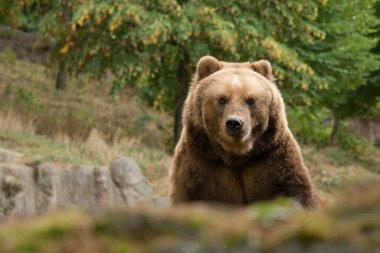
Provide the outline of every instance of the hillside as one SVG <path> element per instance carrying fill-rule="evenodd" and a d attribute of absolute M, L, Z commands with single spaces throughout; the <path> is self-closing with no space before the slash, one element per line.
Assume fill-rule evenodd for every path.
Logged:
<path fill-rule="evenodd" d="M 106 79 L 98 82 L 82 76 L 77 79 L 73 79 L 67 91 L 61 93 L 54 90 L 54 81 L 49 73 L 43 66 L 20 60 L 11 61 L 3 55 L 0 60 L 0 147 L 23 153 L 23 162 L 29 164 L 48 161 L 60 164 L 69 164 L 106 165 L 114 156 L 123 155 L 134 158 L 152 183 L 156 193 L 165 195 L 165 189 L 160 185 L 166 185 L 167 169 L 170 163 L 170 143 L 172 120 L 170 116 L 150 109 L 137 98 L 133 90 L 126 90 L 114 97 L 108 96 L 112 80 Z"/>
<path fill-rule="evenodd" d="M 0 62 L 0 147 L 6 148 L 22 153 L 24 163 L 46 162 L 82 164 L 107 164 L 114 156 L 123 155 L 134 158 L 153 185 L 154 192 L 161 196 L 165 196 L 167 191 L 167 170 L 170 163 L 172 144 L 171 136 L 172 118 L 166 113 L 151 109 L 138 99 L 133 89 L 124 89 L 116 98 L 109 95 L 112 79 L 108 77 L 100 81 L 95 81 L 83 76 L 71 79 L 69 89 L 63 92 L 56 91 L 50 73 L 41 65 L 15 59 L 11 60 L 3 53 Z M 370 145 L 359 146 L 352 150 L 344 150 L 338 147 L 320 148 L 310 145 L 302 145 L 304 157 L 315 182 L 319 188 L 328 193 L 344 185 L 347 179 L 362 177 L 379 177 L 380 167 L 380 151 Z"/>

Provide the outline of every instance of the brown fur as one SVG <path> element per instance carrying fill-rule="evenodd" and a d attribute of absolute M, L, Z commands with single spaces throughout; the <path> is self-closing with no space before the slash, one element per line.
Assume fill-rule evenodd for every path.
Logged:
<path fill-rule="evenodd" d="M 248 204 L 256 201 L 273 199 L 278 196 L 285 196 L 292 197 L 297 200 L 305 207 L 315 207 L 318 203 L 307 169 L 304 165 L 299 147 L 288 127 L 282 97 L 273 81 L 272 70 L 270 63 L 264 60 L 252 63 L 232 63 L 222 62 L 209 55 L 200 59 L 185 103 L 183 115 L 183 128 L 181 136 L 176 148 L 170 171 L 170 198 L 174 203 L 193 201 L 211 201 L 238 204 Z M 226 129 L 226 119 L 232 115 L 242 120 L 241 137 L 231 136 Z M 220 103 L 221 96 L 225 100 L 226 104 Z M 253 105 L 247 101 L 254 101 Z"/>

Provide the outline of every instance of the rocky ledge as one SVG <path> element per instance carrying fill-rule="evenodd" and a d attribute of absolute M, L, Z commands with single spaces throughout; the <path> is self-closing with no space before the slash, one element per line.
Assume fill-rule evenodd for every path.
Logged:
<path fill-rule="evenodd" d="M 153 198 L 151 187 L 134 160 L 124 157 L 115 158 L 111 163 L 109 167 L 95 166 L 67 166 L 48 163 L 25 165 L 20 163 L 21 154 L 16 153 L 6 150 L 0 150 L 0 217 L 5 216 L 18 214 L 27 215 L 44 212 L 50 210 L 70 208 L 81 208 L 90 210 L 102 208 L 106 209 L 125 206 L 133 206 L 141 203 L 150 202 Z"/>

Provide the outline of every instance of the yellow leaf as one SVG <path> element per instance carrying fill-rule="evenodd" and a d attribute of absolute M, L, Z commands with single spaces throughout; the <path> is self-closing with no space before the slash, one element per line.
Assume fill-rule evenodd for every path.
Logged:
<path fill-rule="evenodd" d="M 150 38 L 153 44 L 156 44 L 157 42 L 157 38 L 153 35 L 151 35 Z"/>
<path fill-rule="evenodd" d="M 89 51 L 89 55 L 91 56 L 96 54 L 97 53 L 97 49 L 93 49 Z"/>
<path fill-rule="evenodd" d="M 82 27 L 84 24 L 84 19 L 82 18 L 80 18 L 77 22 L 78 25 Z"/>
<path fill-rule="evenodd" d="M 68 43 L 62 47 L 59 51 L 60 54 L 66 54 L 68 52 L 69 48 L 69 44 Z"/>
<path fill-rule="evenodd" d="M 156 109 L 158 108 L 158 102 L 156 99 L 153 104 L 153 108 Z"/>

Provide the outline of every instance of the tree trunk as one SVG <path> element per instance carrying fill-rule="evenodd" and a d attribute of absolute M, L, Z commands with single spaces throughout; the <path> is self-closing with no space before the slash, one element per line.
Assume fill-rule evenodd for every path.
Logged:
<path fill-rule="evenodd" d="M 338 115 L 334 113 L 334 123 L 331 135 L 330 136 L 329 145 L 335 145 L 337 142 L 338 132 L 339 134 L 340 122 L 341 120 Z"/>
<path fill-rule="evenodd" d="M 177 143 L 181 134 L 182 128 L 182 115 L 184 102 L 186 98 L 189 80 L 189 68 L 188 70 L 189 62 L 189 57 L 187 53 L 184 53 L 183 57 L 180 61 L 177 71 L 177 81 L 178 83 L 176 91 L 175 102 L 175 113 L 174 132 L 174 136 L 175 144 Z"/>
<path fill-rule="evenodd" d="M 65 90 L 66 88 L 66 77 L 67 75 L 64 64 L 61 60 L 59 63 L 59 67 L 56 82 L 56 86 L 55 86 L 57 90 Z"/>
<path fill-rule="evenodd" d="M 61 58 L 58 63 L 59 64 L 58 68 L 58 72 L 55 86 L 57 90 L 64 90 L 66 89 L 67 73 L 64 62 L 63 62 Z M 69 5 L 69 1 L 64 1 L 63 4 L 63 22 L 68 26 L 70 22 L 71 11 Z"/>

